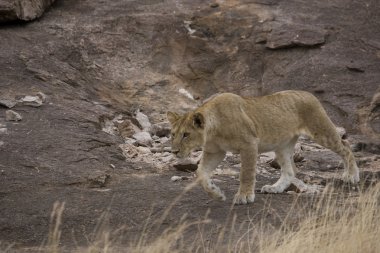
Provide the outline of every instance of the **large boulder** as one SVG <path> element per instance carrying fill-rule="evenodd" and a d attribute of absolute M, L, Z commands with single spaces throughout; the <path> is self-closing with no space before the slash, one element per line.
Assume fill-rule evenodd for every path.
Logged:
<path fill-rule="evenodd" d="M 13 21 L 18 20 L 22 20 L 27 21 L 35 19 L 41 16 L 44 12 L 55 0 L 0 0 L 0 22 Z"/>

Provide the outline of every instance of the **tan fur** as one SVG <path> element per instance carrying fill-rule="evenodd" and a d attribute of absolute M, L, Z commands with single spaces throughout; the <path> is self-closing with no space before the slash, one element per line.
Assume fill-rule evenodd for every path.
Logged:
<path fill-rule="evenodd" d="M 235 204 L 246 204 L 254 201 L 255 169 L 258 153 L 274 151 L 281 168 L 281 178 L 273 185 L 267 185 L 262 188 L 262 192 L 278 193 L 284 191 L 295 178 L 295 166 L 293 160 L 294 146 L 300 135 L 307 135 L 315 141 L 340 155 L 344 162 L 345 170 L 343 176 L 345 180 L 354 183 L 359 182 L 359 171 L 347 141 L 341 139 L 334 126 L 319 101 L 312 94 L 302 91 L 284 91 L 267 96 L 252 98 L 243 98 L 235 94 L 225 93 L 215 96 L 200 107 L 193 111 L 182 115 L 170 112 L 167 115 L 172 127 L 172 151 L 179 157 L 187 157 L 194 148 L 203 148 L 203 155 L 197 173 L 204 189 L 214 197 L 225 200 L 223 192 L 210 180 L 211 173 L 223 159 L 227 151 L 240 153 L 242 164 L 240 175 L 240 188 L 234 199 Z"/>

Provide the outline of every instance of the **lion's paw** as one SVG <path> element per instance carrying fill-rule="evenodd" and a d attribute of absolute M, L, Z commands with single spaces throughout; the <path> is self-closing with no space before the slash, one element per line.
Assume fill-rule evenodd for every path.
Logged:
<path fill-rule="evenodd" d="M 272 185 L 266 185 L 262 187 L 261 192 L 264 193 L 282 193 L 283 191 L 284 190 L 280 189 L 280 187 Z"/>
<path fill-rule="evenodd" d="M 247 194 L 237 193 L 234 198 L 233 203 L 236 205 L 246 204 L 249 203 L 253 203 L 255 199 L 255 194 L 253 193 Z"/>

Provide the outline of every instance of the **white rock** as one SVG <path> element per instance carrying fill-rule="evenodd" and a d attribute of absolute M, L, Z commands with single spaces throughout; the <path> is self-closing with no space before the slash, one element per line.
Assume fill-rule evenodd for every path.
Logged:
<path fill-rule="evenodd" d="M 143 146 L 151 146 L 152 141 L 153 141 L 149 133 L 147 132 L 140 132 L 133 135 L 133 138 L 136 139 L 138 145 Z"/>
<path fill-rule="evenodd" d="M 183 179 L 179 176 L 172 176 L 171 178 L 171 182 L 172 181 L 174 182 L 179 181 Z"/>
<path fill-rule="evenodd" d="M 151 152 L 149 148 L 140 146 L 136 148 L 138 149 L 137 150 L 142 153 L 145 154 L 151 154 Z"/>
<path fill-rule="evenodd" d="M 176 181 L 187 180 L 189 179 L 189 177 L 181 176 L 172 176 L 171 179 L 171 181 L 176 182 Z"/>
<path fill-rule="evenodd" d="M 196 30 L 191 28 L 190 26 L 192 23 L 192 21 L 184 21 L 184 25 L 186 29 L 187 29 L 189 34 L 191 35 L 196 32 Z"/>
<path fill-rule="evenodd" d="M 136 140 L 131 138 L 125 138 L 124 140 L 126 144 L 135 145 L 136 145 Z"/>
<path fill-rule="evenodd" d="M 43 103 L 46 101 L 47 97 L 44 93 L 40 92 L 38 92 L 37 95 L 41 100 Z"/>
<path fill-rule="evenodd" d="M 18 113 L 12 110 L 7 110 L 6 113 L 6 120 L 9 121 L 20 121 L 22 120 L 22 116 Z"/>
<path fill-rule="evenodd" d="M 179 88 L 179 93 L 180 93 L 189 98 L 192 100 L 194 100 L 194 98 L 192 94 L 188 91 L 185 89 L 181 88 L 180 90 Z"/>
<path fill-rule="evenodd" d="M 137 112 L 135 117 L 138 122 L 142 128 L 143 130 L 147 131 L 151 128 L 151 124 L 147 115 L 144 114 L 139 111 Z"/>
<path fill-rule="evenodd" d="M 174 157 L 172 156 L 162 156 L 164 157 L 160 157 L 160 160 L 165 163 L 168 163 L 172 161 L 173 159 L 174 161 Z"/>
<path fill-rule="evenodd" d="M 7 134 L 8 130 L 7 132 L 7 128 L 0 128 L 0 134 Z"/>
<path fill-rule="evenodd" d="M 18 101 L 23 105 L 32 106 L 34 107 L 38 107 L 42 105 L 43 103 L 42 99 L 38 96 L 26 96 L 20 99 L 22 100 Z"/>

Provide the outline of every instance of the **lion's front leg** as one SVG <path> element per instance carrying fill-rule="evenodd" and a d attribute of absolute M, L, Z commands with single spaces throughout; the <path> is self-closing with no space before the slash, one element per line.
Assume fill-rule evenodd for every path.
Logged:
<path fill-rule="evenodd" d="M 212 153 L 204 151 L 202 157 L 200 164 L 197 170 L 197 174 L 202 186 L 206 192 L 210 194 L 213 197 L 224 201 L 226 198 L 224 194 L 220 189 L 219 187 L 215 185 L 212 181 L 210 177 L 212 172 L 224 158 L 225 157 L 225 153 L 226 152 L 222 151 L 216 153 Z"/>
<path fill-rule="evenodd" d="M 253 203 L 255 198 L 255 186 L 256 164 L 258 153 L 257 149 L 257 145 L 253 144 L 248 148 L 241 151 L 240 153 L 242 165 L 240 173 L 240 185 L 238 193 L 235 195 L 234 202 L 236 204 L 242 204 Z"/>

